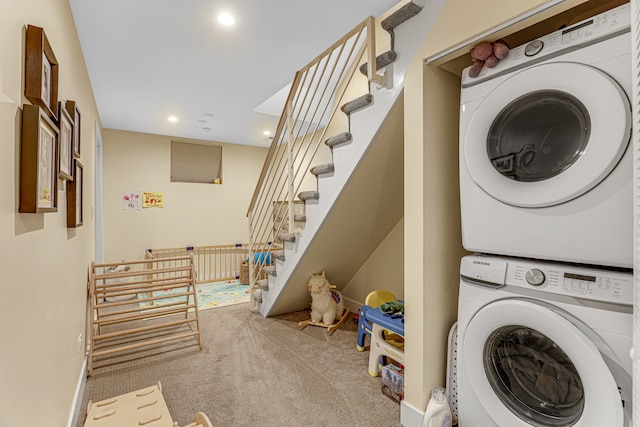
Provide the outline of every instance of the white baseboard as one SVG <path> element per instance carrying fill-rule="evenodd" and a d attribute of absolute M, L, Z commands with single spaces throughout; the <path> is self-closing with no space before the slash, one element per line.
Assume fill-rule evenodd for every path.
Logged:
<path fill-rule="evenodd" d="M 75 393 L 75 397 L 73 405 L 71 408 L 68 422 L 67 427 L 74 427 L 78 425 L 79 418 L 84 395 L 87 377 L 87 359 L 85 356 L 82 366 Z"/>
<path fill-rule="evenodd" d="M 404 427 L 422 427 L 423 425 L 424 411 L 419 410 L 404 401 L 401 402 L 400 411 L 401 425 Z"/>

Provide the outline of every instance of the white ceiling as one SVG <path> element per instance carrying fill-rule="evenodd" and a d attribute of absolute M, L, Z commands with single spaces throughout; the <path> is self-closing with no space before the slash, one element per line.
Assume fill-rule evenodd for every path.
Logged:
<path fill-rule="evenodd" d="M 245 145 L 268 146 L 268 138 L 263 135 L 264 130 L 274 131 L 282 108 L 281 98 L 272 97 L 290 83 L 295 73 L 369 15 L 377 17 L 396 4 L 398 0 L 110 0 L 69 0 L 71 6 L 103 126 L 107 128 Z M 222 27 L 215 18 L 222 11 L 231 12 L 236 19 L 235 27 Z M 174 114 L 179 122 L 171 123 L 166 119 Z"/>

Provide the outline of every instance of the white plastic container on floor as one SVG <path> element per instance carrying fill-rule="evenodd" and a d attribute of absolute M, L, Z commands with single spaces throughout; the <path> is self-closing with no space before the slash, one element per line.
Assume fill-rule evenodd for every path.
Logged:
<path fill-rule="evenodd" d="M 442 387 L 435 387 L 432 391 L 432 395 L 426 409 L 423 421 L 423 427 L 452 427 L 452 417 L 450 408 L 446 396 L 446 390 Z"/>

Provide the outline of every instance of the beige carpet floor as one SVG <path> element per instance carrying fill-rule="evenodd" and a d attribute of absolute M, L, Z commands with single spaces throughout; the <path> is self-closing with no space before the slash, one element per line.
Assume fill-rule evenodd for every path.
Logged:
<path fill-rule="evenodd" d="M 199 410 L 207 414 L 214 426 L 382 426 L 389 427 L 400 426 L 398 404 L 381 394 L 381 379 L 370 377 L 367 372 L 369 353 L 356 351 L 357 326 L 351 319 L 329 337 L 324 328 L 310 326 L 301 330 L 297 323 L 310 317 L 306 311 L 267 319 L 250 311 L 246 303 L 200 312 L 204 348 L 199 350 L 193 339 L 132 353 L 97 364 L 93 376 L 88 378 L 78 427 L 83 427 L 88 400 L 95 402 L 153 385 L 160 381 L 166 403 L 173 418 L 181 427 L 190 423 Z"/>

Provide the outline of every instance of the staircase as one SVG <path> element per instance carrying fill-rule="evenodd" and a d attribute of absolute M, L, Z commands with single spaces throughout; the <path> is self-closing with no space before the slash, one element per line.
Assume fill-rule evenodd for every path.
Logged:
<path fill-rule="evenodd" d="M 310 301 L 307 282 L 311 274 L 326 270 L 330 281 L 340 289 L 345 286 L 369 256 L 403 216 L 403 140 L 404 116 L 402 96 L 404 75 L 435 17 L 422 12 L 423 2 L 415 0 L 397 6 L 377 23 L 371 16 L 297 73 L 249 208 L 250 252 L 257 255 L 250 257 L 251 308 L 265 317 L 307 308 Z M 271 252 L 271 257 L 257 256 L 264 252 Z"/>

